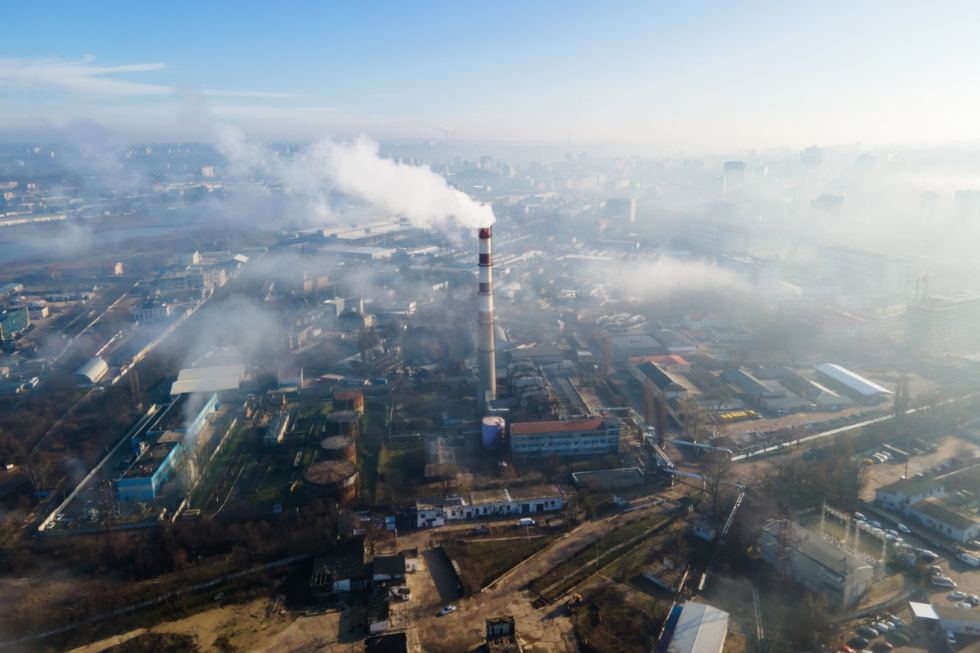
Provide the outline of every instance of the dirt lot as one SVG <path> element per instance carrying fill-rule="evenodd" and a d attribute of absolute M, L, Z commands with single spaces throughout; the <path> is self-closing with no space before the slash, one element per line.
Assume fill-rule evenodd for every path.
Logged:
<path fill-rule="evenodd" d="M 289 647 L 288 642 L 294 639 L 294 631 L 298 630 L 307 633 L 321 641 L 337 641 L 338 614 L 330 614 L 299 620 L 311 623 L 297 624 L 293 622 L 295 615 L 267 615 L 268 600 L 263 599 L 240 605 L 221 606 L 180 620 L 158 624 L 148 630 L 157 633 L 176 633 L 194 635 L 200 650 L 210 650 L 216 638 L 226 634 L 232 645 L 241 650 L 294 651 L 302 650 Z M 148 631 L 142 628 L 122 635 L 110 638 L 76 649 L 70 653 L 97 653 Z M 324 652 L 331 648 L 322 648 Z"/>

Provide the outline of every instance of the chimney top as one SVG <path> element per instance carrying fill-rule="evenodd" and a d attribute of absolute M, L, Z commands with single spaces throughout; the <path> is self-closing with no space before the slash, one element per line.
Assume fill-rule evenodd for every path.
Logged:
<path fill-rule="evenodd" d="M 486 227 L 479 230 L 479 239 L 491 239 L 491 227 Z"/>

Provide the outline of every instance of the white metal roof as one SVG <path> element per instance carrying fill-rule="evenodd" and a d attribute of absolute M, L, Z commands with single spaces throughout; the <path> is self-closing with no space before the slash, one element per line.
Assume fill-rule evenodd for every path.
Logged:
<path fill-rule="evenodd" d="M 241 377 L 235 376 L 225 376 L 200 379 L 180 380 L 174 382 L 171 388 L 170 395 L 193 393 L 216 392 L 220 391 L 238 389 L 241 384 Z"/>
<path fill-rule="evenodd" d="M 244 364 L 239 364 L 219 366 L 186 368 L 180 371 L 177 381 L 171 386 L 171 395 L 199 392 L 214 392 L 239 388 L 244 377 Z"/>
<path fill-rule="evenodd" d="M 918 619 L 937 620 L 940 618 L 932 605 L 927 603 L 908 602 L 914 617 Z"/>
<path fill-rule="evenodd" d="M 835 364 L 824 363 L 816 366 L 816 370 L 845 385 L 855 391 L 865 396 L 871 396 L 879 394 L 893 394 L 890 390 L 867 379 L 847 369 Z"/>
<path fill-rule="evenodd" d="M 729 613 L 705 604 L 688 602 L 684 606 L 675 628 L 672 638 L 668 647 L 668 653 L 720 653 L 723 649 L 728 629 Z"/>
<path fill-rule="evenodd" d="M 108 366 L 105 361 L 98 356 L 94 356 L 77 369 L 74 374 L 80 376 L 87 378 L 90 383 L 96 383 L 105 375 L 108 370 Z"/>
<path fill-rule="evenodd" d="M 224 377 L 233 376 L 244 377 L 244 364 L 205 367 L 195 367 L 182 369 L 179 373 L 178 377 L 178 381 L 184 381 Z"/>

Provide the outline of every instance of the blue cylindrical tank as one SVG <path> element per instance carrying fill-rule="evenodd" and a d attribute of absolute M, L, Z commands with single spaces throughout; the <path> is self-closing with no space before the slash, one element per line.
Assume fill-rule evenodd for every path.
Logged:
<path fill-rule="evenodd" d="M 482 439 L 483 445 L 486 449 L 495 450 L 500 444 L 505 425 L 505 421 L 502 417 L 490 416 L 482 419 Z"/>

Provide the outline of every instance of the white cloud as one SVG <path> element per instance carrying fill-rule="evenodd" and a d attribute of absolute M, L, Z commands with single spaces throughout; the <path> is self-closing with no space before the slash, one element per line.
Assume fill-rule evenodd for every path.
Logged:
<path fill-rule="evenodd" d="M 123 96 L 173 95 L 179 91 L 175 87 L 122 80 L 110 76 L 121 73 L 134 73 L 153 72 L 165 69 L 166 65 L 162 63 L 134 64 L 115 66 L 94 66 L 95 57 L 88 55 L 81 59 L 71 60 L 53 57 L 36 59 L 20 58 L 0 58 L 0 87 L 4 86 L 24 88 L 44 88 L 65 89 L 89 94 Z M 254 91 L 233 91 L 205 89 L 202 94 L 227 97 L 276 98 L 290 98 L 301 97 L 297 94 Z"/>

